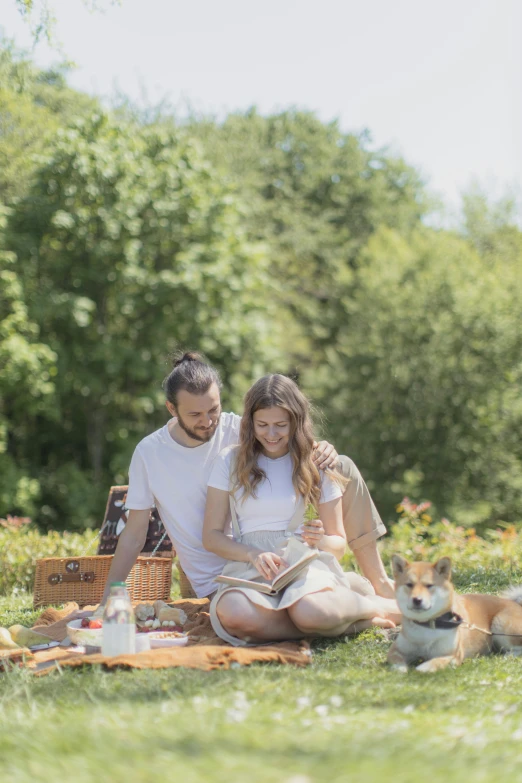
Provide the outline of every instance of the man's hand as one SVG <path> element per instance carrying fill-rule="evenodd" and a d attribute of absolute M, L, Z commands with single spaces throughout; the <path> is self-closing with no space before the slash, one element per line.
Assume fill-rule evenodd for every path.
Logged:
<path fill-rule="evenodd" d="M 339 456 L 334 446 L 327 441 L 321 441 L 319 442 L 314 442 L 313 460 L 318 469 L 323 470 L 330 468 L 332 469 L 336 466 Z"/>
<path fill-rule="evenodd" d="M 316 547 L 321 540 L 324 534 L 324 527 L 322 521 L 318 518 L 313 520 L 304 522 L 302 536 L 303 540 L 311 547 Z"/>

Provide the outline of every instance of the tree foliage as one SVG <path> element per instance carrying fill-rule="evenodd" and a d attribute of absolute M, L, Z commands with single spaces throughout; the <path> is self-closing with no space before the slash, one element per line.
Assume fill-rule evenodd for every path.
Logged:
<path fill-rule="evenodd" d="M 461 238 L 420 228 L 408 244 L 395 232 L 383 228 L 372 237 L 361 255 L 361 265 L 355 276 L 352 299 L 346 301 L 345 330 L 327 352 L 331 373 L 323 373 L 316 388 L 321 400 L 330 400 L 330 429 L 337 434 L 341 447 L 350 448 L 371 480 L 377 498 L 388 508 L 400 492 L 432 498 L 446 514 L 458 513 L 475 524 L 494 518 L 515 519 L 520 515 L 520 491 L 522 487 L 522 450 L 517 434 L 521 426 L 522 336 L 519 326 L 522 315 L 522 287 L 519 271 L 499 260 L 495 265 L 482 258 Z"/>
<path fill-rule="evenodd" d="M 68 123 L 72 118 L 93 111 L 97 105 L 96 100 L 73 90 L 66 85 L 66 67 L 41 72 L 9 42 L 4 42 L 4 46 L 0 48 L 0 202 L 7 203 L 24 194 L 29 186 L 32 173 L 37 165 L 37 157 L 45 151 L 59 127 Z"/>
<path fill-rule="evenodd" d="M 97 486 L 107 486 L 115 472 L 124 474 L 134 442 L 160 420 L 159 378 L 166 373 L 165 356 L 178 345 L 196 345 L 219 364 L 234 390 L 236 403 L 252 376 L 252 357 L 263 358 L 270 345 L 259 307 L 259 290 L 268 287 L 263 252 L 243 237 L 236 201 L 187 137 L 163 129 L 142 128 L 98 114 L 58 132 L 27 196 L 14 207 L 10 222 L 10 237 L 29 310 L 57 357 L 56 424 L 13 446 L 16 458 L 23 461 L 38 449 L 43 463 L 42 491 L 50 523 L 57 523 L 56 493 L 68 496 L 71 482 L 86 485 L 85 476 Z"/>
<path fill-rule="evenodd" d="M 14 255 L 3 248 L 6 213 L 5 209 L 0 211 L 0 477 L 0 508 L 5 509 L 24 509 L 25 513 L 34 514 L 37 509 L 36 503 L 40 493 L 40 483 L 33 470 L 34 459 L 21 457 L 17 459 L 16 444 L 23 441 L 30 442 L 39 421 L 52 420 L 53 378 L 56 374 L 55 360 L 56 356 L 50 347 L 41 341 L 40 328 L 30 317 Z"/>
<path fill-rule="evenodd" d="M 0 70 L 9 76 L 0 92 L 0 136 L 2 223 L 0 230 L 0 513 L 32 514 L 43 527 L 81 527 L 99 519 L 110 483 L 123 482 L 135 442 L 165 421 L 160 381 L 167 371 L 166 356 L 175 347 L 202 349 L 224 374 L 226 407 L 241 410 L 241 396 L 253 379 L 268 371 L 292 372 L 323 413 L 329 439 L 358 462 L 385 517 L 405 493 L 433 500 L 439 512 L 471 524 L 522 518 L 522 455 L 518 435 L 521 423 L 522 341 L 520 336 L 522 236 L 511 201 L 492 204 L 480 190 L 470 191 L 464 199 L 462 231 L 433 230 L 422 222 L 430 202 L 416 171 L 386 150 L 374 151 L 367 135 L 345 134 L 336 122 L 322 123 L 313 113 L 290 110 L 265 118 L 254 111 L 228 116 L 223 122 L 198 117 L 182 124 L 167 116 L 144 116 L 120 109 L 104 112 L 94 100 L 69 89 L 61 72 L 41 73 L 11 50 L 0 55 Z"/>
<path fill-rule="evenodd" d="M 300 366 L 319 361 L 325 347 L 329 345 L 343 327 L 339 298 L 351 288 L 352 275 L 361 249 L 380 225 L 388 226 L 406 235 L 416 226 L 427 205 L 418 174 L 401 160 L 381 151 L 372 150 L 366 133 L 359 136 L 342 132 L 336 121 L 324 125 L 313 113 L 290 110 L 264 118 L 253 109 L 247 113 L 230 115 L 222 124 L 203 120 L 192 122 L 192 132 L 202 140 L 206 154 L 232 181 L 249 209 L 246 218 L 250 235 L 270 245 L 273 274 L 281 281 L 279 303 L 299 324 L 300 332 L 308 338 L 295 359 Z"/>

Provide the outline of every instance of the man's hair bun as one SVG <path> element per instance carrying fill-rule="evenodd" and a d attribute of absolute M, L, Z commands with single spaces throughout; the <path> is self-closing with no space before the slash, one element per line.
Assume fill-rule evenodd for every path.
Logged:
<path fill-rule="evenodd" d="M 168 401 L 177 406 L 177 394 L 182 389 L 197 395 L 205 394 L 213 383 L 217 384 L 218 388 L 221 389 L 221 381 L 218 373 L 215 368 L 208 364 L 203 355 L 195 351 L 180 351 L 172 356 L 173 365 L 170 374 L 164 379 L 163 386 Z"/>
<path fill-rule="evenodd" d="M 176 354 L 174 358 L 173 365 L 173 369 L 177 367 L 184 362 L 199 362 L 204 363 L 204 358 L 199 353 L 192 351 L 188 351 L 181 354 Z"/>

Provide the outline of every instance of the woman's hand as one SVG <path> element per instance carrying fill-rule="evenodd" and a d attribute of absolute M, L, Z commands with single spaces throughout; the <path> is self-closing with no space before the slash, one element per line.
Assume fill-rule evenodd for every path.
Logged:
<path fill-rule="evenodd" d="M 303 524 L 303 531 L 301 535 L 304 541 L 311 547 L 317 547 L 325 532 L 323 524 L 320 519 L 315 519 L 310 521 L 305 521 Z"/>
<path fill-rule="evenodd" d="M 287 567 L 287 563 L 278 555 L 272 552 L 264 552 L 254 551 L 250 557 L 250 561 L 264 578 L 270 581 L 278 574 L 281 569 Z"/>

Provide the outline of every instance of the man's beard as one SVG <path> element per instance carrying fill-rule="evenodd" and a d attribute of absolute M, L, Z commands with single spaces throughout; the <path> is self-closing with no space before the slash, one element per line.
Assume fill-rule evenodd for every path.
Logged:
<path fill-rule="evenodd" d="M 221 411 L 213 427 L 206 432 L 202 433 L 192 429 L 183 421 L 178 412 L 177 416 L 178 424 L 183 431 L 192 439 L 202 443 L 208 442 L 213 436 L 219 424 L 221 413 Z"/>

